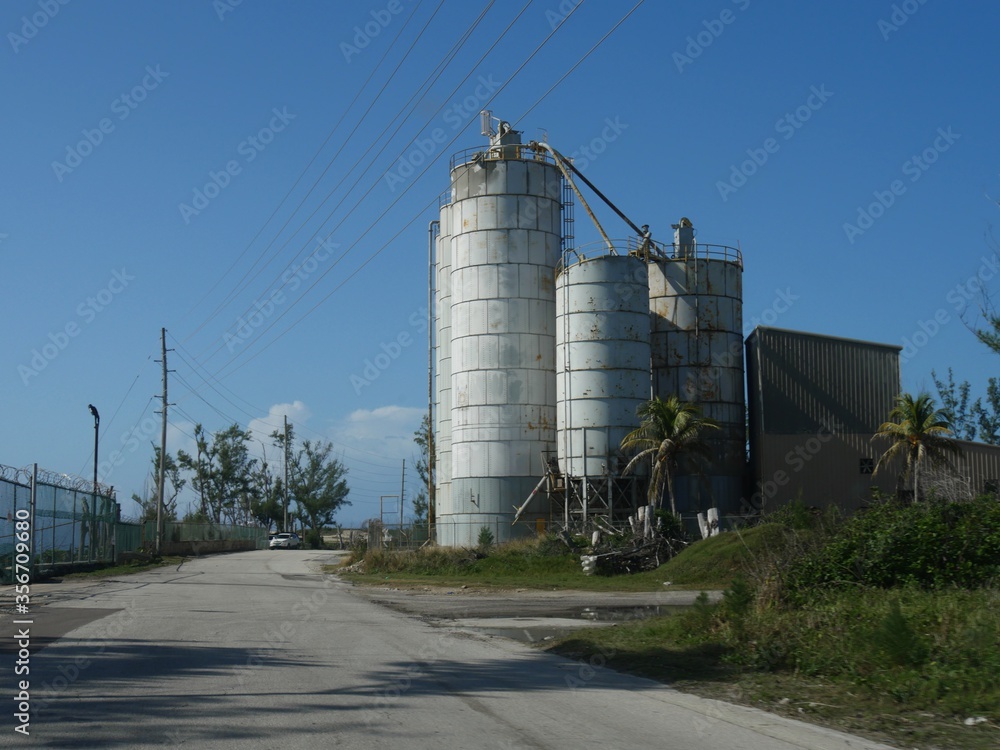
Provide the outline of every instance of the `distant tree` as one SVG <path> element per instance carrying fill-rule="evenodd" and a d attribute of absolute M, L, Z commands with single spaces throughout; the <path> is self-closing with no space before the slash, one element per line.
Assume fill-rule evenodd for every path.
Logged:
<path fill-rule="evenodd" d="M 435 501 L 435 480 L 434 475 L 435 453 L 434 437 L 429 414 L 424 414 L 420 427 L 414 432 L 414 441 L 420 449 L 420 454 L 416 461 L 416 469 L 424 488 L 413 501 L 414 513 L 418 521 L 426 520 L 430 523 L 434 522 Z"/>
<path fill-rule="evenodd" d="M 990 329 L 978 329 L 975 331 L 977 338 L 995 353 L 1000 353 L 1000 316 L 994 314 L 990 314 L 987 319 Z"/>
<path fill-rule="evenodd" d="M 983 442 L 993 445 L 1000 445 L 1000 379 L 994 377 L 989 379 L 985 406 L 981 398 L 977 399 L 972 406 L 971 410 L 979 427 L 979 439 Z"/>
<path fill-rule="evenodd" d="M 659 509 L 663 503 L 663 490 L 666 485 L 670 498 L 671 512 L 677 516 L 674 477 L 680 456 L 708 456 L 709 448 L 700 435 L 707 430 L 718 429 L 718 424 L 713 420 L 702 415 L 699 407 L 692 403 L 680 401 L 675 395 L 663 400 L 657 397 L 642 404 L 636 411 L 641 422 L 639 427 L 626 435 L 621 442 L 622 451 L 628 453 L 639 451 L 626 466 L 624 472 L 629 473 L 644 460 L 653 459 L 648 496 L 649 502 Z"/>
<path fill-rule="evenodd" d="M 266 447 L 262 444 L 262 459 L 259 463 L 253 479 L 253 487 L 250 502 L 250 513 L 254 521 L 270 530 L 272 526 L 280 527 L 283 521 L 283 503 L 284 487 L 282 478 L 274 476 L 267 459 Z"/>
<path fill-rule="evenodd" d="M 315 443 L 303 441 L 302 447 L 290 465 L 290 490 L 299 509 L 300 517 L 306 519 L 313 534 L 320 534 L 324 526 L 332 523 L 335 513 L 342 507 L 351 503 L 347 500 L 349 490 L 346 478 L 347 470 L 340 461 L 332 457 L 333 444 L 320 442 Z"/>
<path fill-rule="evenodd" d="M 979 310 L 985 322 L 985 327 L 980 327 L 966 320 L 966 326 L 971 329 L 978 339 L 982 343 L 995 353 L 1000 355 L 1000 316 L 987 290 L 980 286 L 980 299 Z M 989 227 L 984 234 L 987 245 L 992 249 L 995 257 L 1000 253 L 1000 243 L 993 234 L 992 227 Z M 995 202 L 1000 206 L 1000 201 Z"/>
<path fill-rule="evenodd" d="M 218 525 L 224 521 L 231 523 L 250 522 L 250 500 L 254 487 L 254 478 L 257 468 L 257 459 L 251 457 L 249 449 L 251 433 L 234 424 L 228 428 L 214 434 L 210 445 L 200 424 L 195 426 L 195 435 L 198 452 L 196 458 L 179 450 L 178 460 L 182 467 L 192 473 L 192 479 L 200 494 L 202 514 Z"/>
<path fill-rule="evenodd" d="M 973 409 L 974 405 L 970 405 L 970 384 L 967 380 L 959 384 L 955 384 L 952 368 L 948 367 L 947 382 L 943 382 L 937 377 L 936 372 L 932 369 L 932 375 L 942 406 L 941 411 L 950 423 L 952 431 L 957 439 L 971 441 L 976 439 L 977 425 Z"/>
<path fill-rule="evenodd" d="M 429 506 L 425 490 L 419 490 L 412 500 L 412 505 L 415 523 L 422 526 L 426 525 Z"/>
<path fill-rule="evenodd" d="M 905 459 L 905 477 L 912 481 L 914 503 L 919 501 L 920 473 L 924 463 L 952 467 L 951 456 L 960 454 L 960 449 L 954 439 L 949 437 L 952 433 L 951 426 L 946 415 L 936 408 L 935 402 L 929 394 L 922 392 L 915 397 L 907 392 L 897 396 L 895 405 L 889 415 L 889 420 L 882 424 L 872 440 L 890 440 L 891 444 L 877 462 L 873 476 L 888 463 L 901 456 Z"/>
<path fill-rule="evenodd" d="M 167 452 L 165 459 L 165 475 L 166 491 L 164 495 L 163 512 L 163 520 L 168 521 L 176 520 L 176 505 L 178 496 L 188 481 L 181 474 L 182 466 Z M 133 492 L 132 500 L 138 503 L 141 509 L 140 521 L 155 521 L 158 513 L 160 455 L 161 451 L 159 446 L 153 445 L 153 455 L 151 459 L 152 469 L 146 485 L 152 489 L 144 492 L 144 498 Z"/>

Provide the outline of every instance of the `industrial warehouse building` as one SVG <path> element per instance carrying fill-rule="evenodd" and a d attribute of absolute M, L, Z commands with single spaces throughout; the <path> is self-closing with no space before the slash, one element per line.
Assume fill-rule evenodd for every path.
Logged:
<path fill-rule="evenodd" d="M 497 132 L 485 125 L 489 146 L 457 153 L 451 160 L 451 183 L 431 232 L 433 314 L 431 410 L 435 445 L 435 528 L 439 545 L 473 545 L 484 526 L 498 541 L 551 526 L 581 529 L 595 521 L 619 525 L 646 499 L 646 477 L 621 473 L 628 459 L 617 449 L 623 437 L 637 426 L 636 408 L 652 396 L 696 402 L 721 428 L 706 435 L 712 453 L 704 468 L 682 464 L 675 482 L 677 508 L 689 524 L 697 513 L 715 507 L 729 521 L 798 499 L 811 506 L 834 504 L 853 509 L 869 498 L 872 485 L 892 492 L 898 471 L 871 472 L 885 447 L 870 440 L 900 393 L 899 347 L 768 328 L 756 328 L 743 345 L 741 252 L 734 248 L 697 243 L 692 222 L 680 219 L 671 244 L 655 243 L 644 226 L 628 240 L 612 241 L 597 224 L 602 242 L 583 247 L 573 245 L 574 195 L 594 217 L 573 178 L 588 182 L 548 144 L 522 144 L 520 134 L 501 121 Z M 970 444 L 960 469 L 974 487 L 994 487 L 1000 471 L 1000 449 Z"/>

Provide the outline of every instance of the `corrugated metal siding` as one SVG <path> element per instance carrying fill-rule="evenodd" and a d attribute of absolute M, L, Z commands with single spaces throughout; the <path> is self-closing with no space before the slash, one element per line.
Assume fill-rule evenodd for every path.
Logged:
<path fill-rule="evenodd" d="M 872 443 L 870 434 L 847 434 L 818 430 L 810 434 L 784 435 L 764 434 L 755 447 L 753 462 L 756 476 L 753 495 L 744 499 L 742 511 L 773 510 L 799 498 L 808 507 L 823 507 L 834 505 L 849 511 L 857 508 L 870 499 L 872 485 L 887 493 L 895 489 L 897 476 L 902 466 L 900 462 L 886 466 L 875 476 L 861 471 L 861 459 L 877 461 L 888 446 L 880 441 Z"/>
<path fill-rule="evenodd" d="M 805 333 L 758 327 L 747 339 L 748 368 L 755 393 L 751 394 L 755 430 L 769 434 L 795 434 L 813 432 L 823 426 L 835 427 L 839 432 L 872 434 L 887 417 L 900 390 L 899 362 L 898 357 L 900 347 L 875 343 L 833 338 Z"/>
<path fill-rule="evenodd" d="M 962 450 L 962 455 L 955 462 L 956 473 L 961 477 L 967 480 L 973 492 L 987 494 L 996 492 L 996 483 L 1000 481 L 1000 446 L 990 445 L 965 441 L 959 441 L 959 445 Z"/>

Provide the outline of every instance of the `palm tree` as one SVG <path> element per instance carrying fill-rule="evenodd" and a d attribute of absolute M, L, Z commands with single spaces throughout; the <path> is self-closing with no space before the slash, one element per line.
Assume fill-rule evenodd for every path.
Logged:
<path fill-rule="evenodd" d="M 662 503 L 663 488 L 665 483 L 669 492 L 672 514 L 677 515 L 674 487 L 674 476 L 680 456 L 687 454 L 708 456 L 709 447 L 699 435 L 703 430 L 720 428 L 715 421 L 702 415 L 699 407 L 692 403 L 680 401 L 675 395 L 664 400 L 656 397 L 642 404 L 636 411 L 641 421 L 640 426 L 625 436 L 620 444 L 624 452 L 639 451 L 629 462 L 623 472 L 628 473 L 644 459 L 654 457 L 649 489 L 649 502 L 659 508 Z"/>
<path fill-rule="evenodd" d="M 905 457 L 905 475 L 912 478 L 915 503 L 919 500 L 920 469 L 925 460 L 951 468 L 950 454 L 960 454 L 961 449 L 953 438 L 949 437 L 952 433 L 951 425 L 945 413 L 937 409 L 933 399 L 927 392 L 922 392 L 915 397 L 908 393 L 901 393 L 896 399 L 896 404 L 889 414 L 889 421 L 883 423 L 872 440 L 880 438 L 889 439 L 892 443 L 876 464 L 873 477 L 881 467 L 901 455 Z"/>

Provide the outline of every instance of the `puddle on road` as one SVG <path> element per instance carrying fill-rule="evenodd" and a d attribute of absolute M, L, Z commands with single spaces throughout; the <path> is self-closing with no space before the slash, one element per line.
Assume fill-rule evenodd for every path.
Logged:
<path fill-rule="evenodd" d="M 616 606 L 586 607 L 578 614 L 581 619 L 597 622 L 620 622 L 637 619 L 645 619 L 651 617 L 678 613 L 690 608 L 686 605 L 648 605 L 644 606 Z"/>
<path fill-rule="evenodd" d="M 581 609 L 565 610 L 528 617 L 507 617 L 485 618 L 475 620 L 457 621 L 460 626 L 488 635 L 508 638 L 527 643 L 538 643 L 565 637 L 582 628 L 606 626 L 633 620 L 678 613 L 688 608 L 684 605 L 652 605 L 648 606 L 612 606 L 588 607 Z"/>

